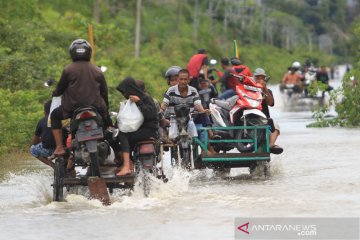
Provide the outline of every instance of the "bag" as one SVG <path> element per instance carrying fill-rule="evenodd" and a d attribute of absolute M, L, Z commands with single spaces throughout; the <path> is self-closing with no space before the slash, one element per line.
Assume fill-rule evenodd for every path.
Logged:
<path fill-rule="evenodd" d="M 178 135 L 178 126 L 175 118 L 172 117 L 170 121 L 169 133 L 168 136 L 169 134 L 169 139 L 175 139 Z"/>
<path fill-rule="evenodd" d="M 51 127 L 51 120 L 50 118 L 51 114 L 55 108 L 59 108 L 57 107 L 61 106 L 61 96 L 55 96 L 57 97 L 53 97 L 51 103 L 50 110 L 47 122 L 47 127 Z"/>
<path fill-rule="evenodd" d="M 222 118 L 220 113 L 217 109 L 216 105 L 211 103 L 209 104 L 209 108 L 211 112 L 211 117 L 214 123 L 217 123 L 219 126 L 226 127 L 226 125 Z"/>
<path fill-rule="evenodd" d="M 144 117 L 142 113 L 138 108 L 136 104 L 137 103 L 132 102 L 129 100 L 127 100 L 126 103 L 121 103 L 119 112 L 117 116 L 118 127 L 120 131 L 125 133 L 130 132 L 134 132 L 138 130 L 143 123 L 144 121 Z"/>
<path fill-rule="evenodd" d="M 197 137 L 198 135 L 197 131 L 196 126 L 192 118 L 191 117 L 188 123 L 187 130 L 187 131 L 191 137 Z"/>

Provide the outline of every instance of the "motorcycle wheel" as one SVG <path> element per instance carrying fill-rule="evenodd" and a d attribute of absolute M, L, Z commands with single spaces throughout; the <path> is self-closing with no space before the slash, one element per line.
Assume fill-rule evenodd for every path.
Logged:
<path fill-rule="evenodd" d="M 93 153 L 90 153 L 91 164 L 90 169 L 91 167 L 91 176 L 96 176 L 100 177 L 100 169 L 99 162 L 97 154 L 97 152 Z"/>
<path fill-rule="evenodd" d="M 181 167 L 184 169 L 190 169 L 191 165 L 190 160 L 190 155 L 191 153 L 190 148 L 180 148 L 181 162 Z"/>
<path fill-rule="evenodd" d="M 235 130 L 235 134 L 234 135 L 235 139 L 254 139 L 255 132 L 256 130 L 252 129 L 237 129 L 239 130 Z M 254 151 L 254 143 L 245 143 L 240 142 L 236 143 L 236 148 L 241 152 L 250 152 Z M 248 118 L 246 121 L 246 126 L 262 126 L 264 125 L 262 121 L 262 119 L 254 117 L 252 118 Z M 262 144 L 265 139 L 265 131 L 263 130 L 257 130 L 257 139 L 258 143 L 258 147 Z M 244 126 L 243 124 L 239 126 Z"/>
<path fill-rule="evenodd" d="M 178 151 L 177 146 L 173 146 L 175 147 L 171 147 L 170 150 L 171 160 L 171 164 L 172 166 L 176 166 L 177 165 L 179 161 L 178 156 Z"/>
<path fill-rule="evenodd" d="M 55 161 L 54 173 L 53 192 L 53 201 L 62 201 L 63 199 L 63 187 L 64 187 L 63 183 L 64 173 L 65 173 L 64 164 L 63 158 L 58 157 Z"/>

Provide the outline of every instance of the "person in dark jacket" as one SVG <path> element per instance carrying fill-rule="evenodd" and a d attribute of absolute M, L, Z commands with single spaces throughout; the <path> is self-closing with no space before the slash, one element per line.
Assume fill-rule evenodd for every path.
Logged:
<path fill-rule="evenodd" d="M 121 132 L 119 133 L 118 138 L 121 144 L 122 155 L 123 161 L 123 168 L 115 175 L 122 176 L 132 174 L 133 169 L 133 165 L 130 158 L 130 154 L 134 147 L 137 142 L 149 139 L 150 138 L 158 138 L 159 121 L 158 116 L 158 111 L 156 110 L 156 106 L 152 98 L 148 95 L 137 85 L 135 80 L 131 77 L 127 77 L 118 85 L 116 89 L 121 92 L 124 97 L 130 101 L 134 102 L 142 113 L 144 117 L 144 122 L 137 131 L 125 133 Z"/>
<path fill-rule="evenodd" d="M 61 120 L 71 118 L 73 113 L 77 108 L 88 105 L 96 107 L 100 115 L 102 116 L 105 128 L 111 125 L 111 121 L 108 112 L 108 93 L 107 84 L 100 68 L 90 63 L 92 49 L 89 43 L 85 40 L 81 39 L 77 39 L 70 44 L 69 52 L 73 61 L 70 65 L 66 66 L 62 73 L 60 80 L 52 96 L 61 96 L 61 106 L 53 110 L 51 114 L 51 120 L 52 130 L 56 144 L 56 148 L 54 152 L 54 156 L 64 155 L 65 151 L 62 142 Z"/>

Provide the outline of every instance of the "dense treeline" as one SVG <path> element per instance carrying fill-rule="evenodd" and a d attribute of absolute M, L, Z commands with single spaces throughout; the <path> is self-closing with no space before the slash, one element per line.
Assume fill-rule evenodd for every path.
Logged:
<path fill-rule="evenodd" d="M 70 43 L 77 38 L 88 38 L 87 28 L 89 23 L 93 24 L 95 46 L 94 50 L 95 64 L 108 66 L 108 70 L 105 74 L 109 87 L 111 109 L 117 111 L 120 95 L 114 88 L 127 74 L 144 80 L 150 93 L 160 100 L 167 87 L 163 76 L 166 69 L 172 65 L 185 66 L 190 56 L 200 48 L 206 48 L 211 58 L 231 57 L 233 53 L 232 39 L 237 39 L 239 47 L 241 60 L 251 68 L 264 67 L 272 77 L 272 81 L 277 83 L 290 63 L 296 60 L 302 62 L 309 59 L 314 62 L 328 65 L 336 63 L 339 59 L 350 61 L 353 49 L 352 38 L 349 30 L 358 13 L 358 4 L 353 7 L 345 6 L 346 0 L 317 1 L 313 0 L 296 1 L 224 0 L 141 0 L 141 11 L 140 50 L 137 58 L 134 44 L 136 36 L 135 32 L 137 1 L 117 0 L 10 0 L 2 0 L 0 4 L 1 13 L 0 20 L 0 87 L 1 103 L 0 126 L 2 134 L 0 153 L 14 148 L 26 149 L 37 121 L 42 115 L 42 105 L 51 95 L 51 89 L 45 89 L 42 82 L 49 78 L 59 79 L 62 69 L 70 60 L 67 50 Z M 331 39 L 330 45 L 325 39 Z"/>

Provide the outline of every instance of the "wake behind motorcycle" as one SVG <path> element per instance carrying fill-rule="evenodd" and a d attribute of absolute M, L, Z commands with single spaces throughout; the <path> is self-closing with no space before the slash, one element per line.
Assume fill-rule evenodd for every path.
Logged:
<path fill-rule="evenodd" d="M 264 142 L 265 136 L 265 130 L 261 129 L 251 128 L 254 126 L 263 126 L 267 125 L 267 118 L 261 110 L 262 109 L 261 105 L 263 100 L 261 85 L 252 80 L 250 77 L 240 74 L 230 74 L 239 79 L 239 83 L 236 87 L 236 95 L 226 100 L 212 99 L 210 106 L 211 111 L 215 114 L 211 115 L 214 123 L 213 126 L 220 126 L 224 127 L 229 126 L 242 126 L 245 128 L 239 129 L 234 129 L 225 131 L 215 130 L 214 134 L 220 135 L 224 139 L 251 139 L 256 138 L 259 145 Z M 221 150 L 226 152 L 235 147 L 241 152 L 250 152 L 254 151 L 254 143 L 250 141 L 248 142 L 222 143 L 213 145 L 216 151 L 220 151 Z"/>

